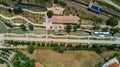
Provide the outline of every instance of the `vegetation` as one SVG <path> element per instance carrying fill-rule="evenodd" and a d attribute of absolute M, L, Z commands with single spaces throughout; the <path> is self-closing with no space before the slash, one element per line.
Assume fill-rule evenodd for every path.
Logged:
<path fill-rule="evenodd" d="M 0 60 L 0 64 L 3 64 L 4 62 L 1 58 Z"/>
<path fill-rule="evenodd" d="M 18 51 L 16 51 L 16 55 L 13 62 L 14 66 L 15 67 L 35 67 L 35 60 L 34 59 L 30 59 L 27 57 L 22 53 Z"/>
<path fill-rule="evenodd" d="M 65 29 L 67 33 L 70 33 L 72 29 L 72 25 L 67 25 Z"/>
<path fill-rule="evenodd" d="M 106 21 L 106 25 L 108 25 L 112 27 L 116 27 L 114 26 L 118 25 L 118 21 L 117 18 L 113 17 L 111 17 Z"/>
<path fill-rule="evenodd" d="M 120 12 L 120 10 L 119 9 L 115 7 L 110 4 L 97 0 L 96 2 L 101 5 L 112 9 L 113 10 Z"/>
<path fill-rule="evenodd" d="M 110 28 L 110 32 L 112 35 L 113 36 L 117 33 L 119 33 L 120 32 L 120 28 L 116 27 L 117 28 Z"/>
<path fill-rule="evenodd" d="M 34 51 L 34 46 L 30 45 L 31 46 L 28 46 L 27 50 L 31 55 Z"/>
<path fill-rule="evenodd" d="M 120 5 L 120 0 L 112 0 L 112 2 L 116 3 L 116 4 Z"/>
<path fill-rule="evenodd" d="M 0 17 L 0 20 L 6 24 L 6 26 L 10 27 L 11 28 L 15 27 L 16 26 L 11 23 Z"/>
<path fill-rule="evenodd" d="M 99 25 L 94 25 L 93 30 L 95 31 L 99 31 L 100 27 Z"/>
<path fill-rule="evenodd" d="M 18 7 L 19 8 L 14 8 L 13 11 L 15 14 L 19 14 L 23 13 L 23 12 L 22 8 Z"/>
<path fill-rule="evenodd" d="M 48 18 L 51 18 L 53 14 L 53 12 L 52 11 L 48 11 L 47 14 Z"/>
<path fill-rule="evenodd" d="M 7 9 L 9 13 L 12 13 L 12 11 L 9 7 L 9 9 Z"/>
<path fill-rule="evenodd" d="M 54 3 L 57 4 L 61 5 L 63 7 L 67 6 L 67 5 L 64 1 L 60 0 L 54 0 Z"/>
<path fill-rule="evenodd" d="M 20 25 L 20 26 L 23 31 L 27 31 L 26 26 L 23 24 Z"/>
<path fill-rule="evenodd" d="M 80 19 L 86 20 L 95 21 L 98 23 L 101 22 L 100 23 L 104 22 L 104 20 L 98 17 L 93 15 L 93 14 L 88 13 L 82 10 L 79 10 L 74 7 L 66 6 L 63 12 L 63 15 L 71 15 L 69 14 L 74 15 L 80 17 Z M 99 21 L 100 22 L 98 22 L 98 21 Z"/>
<path fill-rule="evenodd" d="M 66 47 L 65 45 L 67 44 L 65 43 L 59 43 L 59 46 L 58 43 L 50 42 L 47 43 L 43 42 L 27 42 L 21 41 L 23 42 L 15 41 L 8 41 L 9 44 L 16 45 L 16 43 L 19 44 L 26 45 L 24 44 L 28 45 L 32 45 L 34 46 L 29 46 L 29 50 L 31 50 L 28 52 L 33 53 L 35 44 L 37 47 L 43 47 L 44 48 L 45 46 L 45 49 L 52 49 L 60 53 L 63 53 L 65 51 L 69 51 L 73 50 L 71 51 L 80 50 L 87 50 L 94 51 L 99 54 L 100 54 L 107 51 L 120 51 L 119 47 L 120 49 L 120 46 L 116 44 L 109 45 L 105 44 L 107 45 L 103 44 L 94 44 L 88 45 L 90 44 L 86 45 L 82 45 L 80 42 L 80 44 L 74 43 L 74 45 L 71 44 L 73 43 L 68 43 Z"/>
<path fill-rule="evenodd" d="M 100 67 L 105 63 L 114 58 L 117 58 L 120 62 L 120 54 L 119 53 L 115 53 L 109 57 L 106 58 L 105 57 L 103 61 L 98 63 L 98 64 L 95 65 L 95 67 Z"/>
<path fill-rule="evenodd" d="M 74 28 L 74 32 L 78 31 L 76 30 L 80 28 L 81 24 L 80 23 L 75 25 L 74 24 L 73 30 Z"/>
<path fill-rule="evenodd" d="M 108 32 L 109 31 L 109 27 L 104 27 L 106 28 L 102 28 L 102 32 Z"/>
<path fill-rule="evenodd" d="M 0 4 L 5 5 L 3 6 L 8 6 L 8 4 L 4 2 L 1 2 L 0 0 Z"/>
<path fill-rule="evenodd" d="M 29 26 L 29 30 L 32 30 L 30 31 L 34 30 L 34 27 L 31 23 Z"/>

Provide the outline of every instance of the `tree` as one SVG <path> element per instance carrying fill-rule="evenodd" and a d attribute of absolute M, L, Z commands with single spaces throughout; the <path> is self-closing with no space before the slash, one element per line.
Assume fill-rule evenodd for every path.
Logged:
<path fill-rule="evenodd" d="M 9 9 L 7 9 L 9 13 L 12 13 L 12 11 L 9 7 Z"/>
<path fill-rule="evenodd" d="M 8 6 L 8 4 L 4 2 L 0 2 L 0 4 L 5 5 L 3 6 Z"/>
<path fill-rule="evenodd" d="M 68 5 L 63 1 L 61 0 L 54 0 L 55 5 L 56 4 L 59 4 L 64 7 Z"/>
<path fill-rule="evenodd" d="M 103 28 L 102 27 L 102 32 L 108 32 L 109 30 L 109 28 L 107 27 Z"/>
<path fill-rule="evenodd" d="M 72 29 L 72 25 L 67 25 L 66 28 L 65 28 L 67 33 L 70 33 Z"/>
<path fill-rule="evenodd" d="M 29 26 L 29 30 L 32 30 L 30 31 L 34 30 L 34 27 L 31 23 Z"/>
<path fill-rule="evenodd" d="M 77 27 L 75 24 L 74 26 L 73 29 L 74 27 L 74 32 L 76 32 L 78 28 Z"/>
<path fill-rule="evenodd" d="M 100 28 L 100 26 L 99 25 L 95 25 L 93 28 L 94 31 L 98 31 Z"/>
<path fill-rule="evenodd" d="M 60 0 L 60 5 L 64 7 L 68 5 L 65 3 L 66 2 L 61 1 Z"/>
<path fill-rule="evenodd" d="M 54 0 L 54 3 L 57 4 L 61 1 L 59 0 Z"/>
<path fill-rule="evenodd" d="M 99 18 L 97 18 L 95 22 L 97 24 L 98 24 L 102 23 L 103 19 Z"/>
<path fill-rule="evenodd" d="M 115 33 L 119 33 L 120 32 L 120 28 L 116 27 L 115 29 L 114 27 L 114 31 Z"/>
<path fill-rule="evenodd" d="M 22 8 L 18 7 L 19 8 L 14 8 L 13 11 L 15 14 L 19 14 L 23 13 L 23 12 Z"/>
<path fill-rule="evenodd" d="M 4 62 L 4 60 L 0 59 L 0 64 L 3 64 Z"/>
<path fill-rule="evenodd" d="M 53 14 L 53 12 L 52 11 L 48 11 L 47 14 L 48 18 L 51 18 Z"/>
<path fill-rule="evenodd" d="M 111 32 L 112 36 L 115 36 L 113 35 L 120 32 L 120 28 L 116 27 L 117 28 L 111 28 L 110 30 L 110 34 Z"/>
<path fill-rule="evenodd" d="M 20 67 L 20 61 L 19 60 L 15 60 L 13 64 L 14 64 L 14 67 Z"/>
<path fill-rule="evenodd" d="M 55 46 L 53 50 L 60 52 L 58 53 L 62 53 L 67 49 L 65 47 L 61 46 L 57 46 L 56 48 Z"/>
<path fill-rule="evenodd" d="M 34 46 L 31 45 L 27 47 L 27 50 L 31 55 L 34 51 Z"/>
<path fill-rule="evenodd" d="M 18 0 L 21 2 L 22 2 L 22 0 Z"/>
<path fill-rule="evenodd" d="M 26 26 L 23 24 L 21 25 L 20 26 L 23 31 L 27 31 Z"/>
<path fill-rule="evenodd" d="M 80 29 L 81 24 L 76 24 L 76 26 L 75 24 L 73 28 L 74 30 L 75 33 L 79 27 Z"/>
<path fill-rule="evenodd" d="M 99 54 L 100 54 L 106 51 L 106 48 L 104 47 L 99 47 L 96 52 Z"/>
<path fill-rule="evenodd" d="M 114 26 L 118 25 L 118 21 L 117 18 L 113 17 L 111 17 L 106 21 L 106 25 L 108 25 L 112 27 L 116 27 Z"/>

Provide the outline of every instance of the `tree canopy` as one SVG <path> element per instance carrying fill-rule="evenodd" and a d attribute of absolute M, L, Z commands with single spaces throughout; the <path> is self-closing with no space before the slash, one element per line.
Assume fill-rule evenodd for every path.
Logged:
<path fill-rule="evenodd" d="M 34 46 L 30 45 L 31 46 L 28 46 L 27 50 L 31 55 L 34 51 Z"/>
<path fill-rule="evenodd" d="M 19 14 L 23 13 L 23 12 L 22 8 L 18 7 L 19 8 L 14 8 L 13 11 L 15 14 Z"/>
<path fill-rule="evenodd" d="M 51 18 L 53 14 L 53 12 L 52 11 L 48 11 L 47 14 L 48 18 Z"/>
<path fill-rule="evenodd" d="M 118 21 L 117 18 L 113 17 L 111 17 L 106 21 L 106 25 L 113 27 L 116 27 L 114 26 L 118 25 Z"/>
<path fill-rule="evenodd" d="M 72 26 L 71 25 L 67 25 L 66 28 L 65 28 L 67 33 L 70 33 L 72 29 Z"/>
<path fill-rule="evenodd" d="M 23 31 L 27 31 L 26 26 L 23 24 L 21 25 L 20 26 Z"/>
<path fill-rule="evenodd" d="M 29 30 L 32 30 L 30 31 L 34 30 L 34 27 L 31 23 L 29 26 Z"/>

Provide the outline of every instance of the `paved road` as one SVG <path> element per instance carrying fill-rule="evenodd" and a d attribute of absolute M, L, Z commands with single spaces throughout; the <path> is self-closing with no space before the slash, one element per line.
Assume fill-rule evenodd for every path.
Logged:
<path fill-rule="evenodd" d="M 11 61 L 8 60 L 2 57 L 0 57 L 0 59 L 4 60 L 5 61 L 9 64 L 10 67 L 14 67 Z"/>
<path fill-rule="evenodd" d="M 40 41 L 53 42 L 70 42 L 83 43 L 95 43 L 108 44 L 120 44 L 120 40 L 110 41 L 112 40 L 106 41 L 108 40 L 82 40 L 68 39 L 53 39 L 39 38 L 30 38 L 16 37 L 4 37 L 5 40 L 10 40 L 23 41 Z"/>
<path fill-rule="evenodd" d="M 96 16 L 104 19 L 106 20 L 110 17 L 105 16 L 101 14 L 97 14 L 93 12 L 87 10 L 87 6 L 84 6 L 74 2 L 69 0 L 63 0 L 70 6 L 75 7 L 80 10 L 84 10 L 85 12 L 90 13 Z"/>

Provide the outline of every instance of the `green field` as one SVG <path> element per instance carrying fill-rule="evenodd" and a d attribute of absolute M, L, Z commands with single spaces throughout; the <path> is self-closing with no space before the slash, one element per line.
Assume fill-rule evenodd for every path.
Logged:
<path fill-rule="evenodd" d="M 0 23 L 0 33 L 6 33 L 7 31 L 7 29 L 5 25 L 1 20 Z"/>

